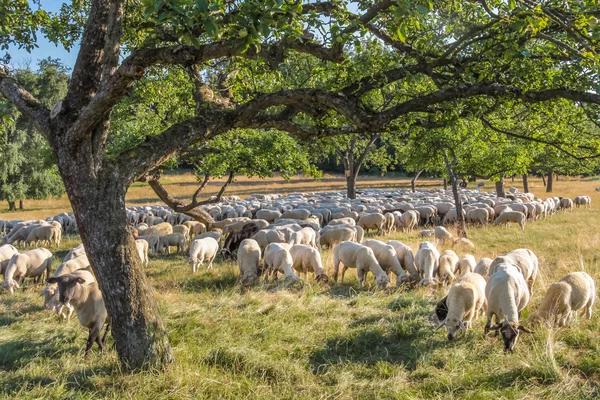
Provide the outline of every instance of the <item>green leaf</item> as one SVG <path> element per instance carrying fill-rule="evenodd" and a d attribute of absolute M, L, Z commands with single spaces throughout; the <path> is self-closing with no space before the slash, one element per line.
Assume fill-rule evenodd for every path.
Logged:
<path fill-rule="evenodd" d="M 214 20 L 211 18 L 207 18 L 204 22 L 204 27 L 209 36 L 214 37 L 216 37 L 218 33 L 218 27 Z"/>
<path fill-rule="evenodd" d="M 208 12 L 209 8 L 209 5 L 208 0 L 197 0 L 197 2 L 196 4 L 199 11 L 203 13 Z"/>
<path fill-rule="evenodd" d="M 509 3 L 509 9 L 512 10 L 516 8 L 516 0 L 510 0 Z"/>

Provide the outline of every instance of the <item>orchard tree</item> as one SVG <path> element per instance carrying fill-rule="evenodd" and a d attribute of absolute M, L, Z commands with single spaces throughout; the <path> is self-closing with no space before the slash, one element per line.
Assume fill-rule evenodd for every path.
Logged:
<path fill-rule="evenodd" d="M 80 48 L 66 95 L 51 107 L 44 105 L 4 68 L 0 73 L 0 91 L 45 137 L 54 153 L 86 250 L 113 323 L 112 332 L 120 362 L 127 368 L 165 368 L 172 360 L 172 350 L 126 220 L 125 195 L 130 185 L 156 170 L 167 161 L 234 129 L 277 129 L 304 138 L 344 133 L 370 134 L 390 131 L 399 120 L 408 124 L 436 113 L 449 102 L 492 98 L 509 105 L 537 103 L 561 98 L 582 103 L 599 104 L 597 39 L 599 29 L 595 15 L 600 11 L 596 3 L 553 0 L 534 2 L 530 0 L 504 1 L 335 1 L 311 2 L 272 0 L 131 0 L 109 0 L 71 1 L 59 15 L 34 11 L 26 0 L 16 0 L 2 8 L 0 40 L 4 49 L 8 43 L 34 48 L 37 32 L 66 46 L 80 37 Z M 130 94 L 132 85 L 154 67 L 168 69 L 173 65 L 189 71 L 194 108 L 193 115 L 172 124 L 159 133 L 127 145 L 120 153 L 109 152 L 111 111 Z M 277 80 L 288 57 L 299 52 L 323 60 L 324 69 L 336 72 L 327 76 L 328 85 L 305 84 L 274 87 L 268 82 L 248 91 L 235 75 L 230 77 L 230 90 L 215 90 L 202 72 L 223 60 L 239 65 L 239 76 L 259 69 Z M 344 74 L 348 54 L 356 53 L 356 37 L 374 37 L 396 56 L 364 73 Z"/>

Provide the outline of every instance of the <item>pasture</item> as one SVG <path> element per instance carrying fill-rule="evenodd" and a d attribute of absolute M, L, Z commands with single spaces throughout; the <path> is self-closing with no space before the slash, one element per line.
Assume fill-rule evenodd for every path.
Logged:
<path fill-rule="evenodd" d="M 366 290 L 357 291 L 356 270 L 348 271 L 344 284 L 308 282 L 288 288 L 276 283 L 260 284 L 243 293 L 237 282 L 237 265 L 217 259 L 213 270 L 192 275 L 183 255 L 153 256 L 146 271 L 154 288 L 175 355 L 175 362 L 166 374 L 151 373 L 126 374 L 119 371 L 114 350 L 101 355 L 95 346 L 89 360 L 82 359 L 87 331 L 74 320 L 67 324 L 43 307 L 39 292 L 43 286 L 30 283 L 13 297 L 0 293 L 0 398 L 30 399 L 99 398 L 168 399 L 215 398 L 307 398 L 353 399 L 358 398 L 559 398 L 580 399 L 600 397 L 600 320 L 597 305 L 592 320 L 579 319 L 567 328 L 549 330 L 541 328 L 531 335 L 522 334 L 513 354 L 503 354 L 501 337 L 483 337 L 484 318 L 476 320 L 473 330 L 449 343 L 444 330 L 436 331 L 437 322 L 432 309 L 448 288 L 402 288 L 376 289 L 370 274 Z M 521 316 L 523 322 L 537 308 L 548 285 L 570 272 L 582 270 L 592 275 L 597 282 L 600 277 L 600 194 L 594 191 L 597 180 L 561 180 L 555 183 L 553 196 L 591 195 L 593 209 L 579 209 L 526 225 L 524 233 L 514 224 L 509 229 L 491 226 L 469 228 L 469 238 L 476 244 L 475 258 L 492 257 L 517 248 L 527 247 L 539 255 L 541 275 L 534 288 L 532 301 Z M 59 199 L 59 205 L 32 203 L 32 211 L 2 214 L 3 218 L 37 218 L 56 214 L 69 206 Z M 268 184 L 247 184 L 252 192 L 327 190 L 340 182 L 290 184 L 288 191 Z M 133 185 L 128 200 L 133 203 L 151 202 L 148 187 Z M 419 242 L 417 231 L 407 235 L 398 231 L 381 239 L 398 239 L 416 249 Z M 69 249 L 79 243 L 76 237 L 69 237 L 55 253 L 54 269 Z M 359 187 L 382 185 L 409 186 L 409 180 L 362 182 Z M 545 199 L 541 181 L 531 179 L 530 190 Z M 328 274 L 332 264 L 331 249 L 322 254 Z M 178 197 L 193 193 L 194 185 L 183 185 Z M 227 194 L 249 194 L 231 187 Z M 172 185 L 186 181 L 172 176 Z"/>

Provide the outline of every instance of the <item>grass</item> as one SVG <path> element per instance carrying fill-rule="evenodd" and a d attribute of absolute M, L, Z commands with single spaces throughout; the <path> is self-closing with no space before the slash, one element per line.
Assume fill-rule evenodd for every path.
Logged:
<path fill-rule="evenodd" d="M 499 338 L 482 336 L 484 320 L 477 320 L 473 330 L 451 344 L 442 332 L 435 332 L 434 304 L 446 291 L 422 288 L 356 291 L 356 274 L 351 270 L 344 285 L 309 283 L 286 289 L 275 284 L 259 285 L 244 293 L 236 283 L 237 273 L 235 264 L 219 262 L 211 272 L 202 271 L 192 276 L 182 254 L 152 258 L 147 270 L 175 352 L 175 362 L 166 374 L 145 373 L 125 374 L 118 370 L 114 349 L 101 356 L 96 350 L 88 361 L 82 358 L 87 332 L 73 320 L 68 325 L 43 308 L 38 293 L 42 286 L 30 285 L 15 296 L 0 295 L 0 398 L 37 399 L 91 398 L 174 399 L 219 398 L 302 399 L 329 398 L 343 399 L 494 398 L 518 399 L 525 398 L 586 399 L 600 396 L 600 319 L 597 312 L 590 321 L 580 319 L 571 327 L 548 331 L 539 328 L 534 335 L 523 335 L 513 355 L 504 355 Z M 508 229 L 494 227 L 470 228 L 469 235 L 476 246 L 475 257 L 491 257 L 519 247 L 529 247 L 539 256 L 542 273 L 523 318 L 538 306 L 548 285 L 569 272 L 583 269 L 598 280 L 600 271 L 598 259 L 600 208 L 556 215 L 548 220 L 527 224 L 524 234 L 516 226 Z M 593 191 L 594 181 L 560 180 L 554 188 L 557 195 L 589 194 L 600 205 L 600 195 Z M 394 233 L 384 239 L 398 239 L 416 248 L 419 241 L 416 234 Z M 68 238 L 58 254 L 77 244 L 76 238 Z M 332 255 L 328 250 L 323 255 L 325 265 L 331 269 Z M 536 181 L 533 190 L 543 196 Z"/>

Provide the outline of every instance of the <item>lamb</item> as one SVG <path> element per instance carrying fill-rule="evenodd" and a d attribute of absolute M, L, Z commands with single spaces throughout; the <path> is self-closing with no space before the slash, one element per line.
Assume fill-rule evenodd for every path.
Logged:
<path fill-rule="evenodd" d="M 520 332 L 525 332 L 530 333 L 532 332 L 519 323 L 519 314 L 527 305 L 530 299 L 530 294 L 525 280 L 520 272 L 514 265 L 503 263 L 498 265 L 494 274 L 490 276 L 485 288 L 485 292 L 488 303 L 486 314 L 487 320 L 484 332 L 486 334 L 491 330 L 500 331 L 502 335 L 504 343 L 504 350 L 507 352 L 512 352 L 519 336 Z M 495 316 L 496 325 L 491 327 L 492 316 Z M 501 317 L 505 320 L 500 322 Z"/>
<path fill-rule="evenodd" d="M 144 267 L 147 267 L 149 262 L 148 258 L 148 254 L 149 244 L 145 239 L 136 239 L 135 242 L 138 253 Z"/>
<path fill-rule="evenodd" d="M 264 254 L 264 264 L 267 277 L 270 271 L 273 276 L 276 280 L 278 272 L 282 272 L 284 275 L 284 280 L 292 282 L 300 280 L 300 279 L 293 271 L 293 259 L 289 250 L 291 246 L 287 244 L 275 243 L 271 243 L 266 248 Z"/>
<path fill-rule="evenodd" d="M 362 289 L 364 277 L 370 271 L 376 276 L 375 282 L 378 286 L 383 288 L 391 281 L 379 264 L 372 250 L 367 246 L 349 241 L 345 241 L 335 246 L 334 251 L 334 279 L 337 283 L 337 279 L 340 262 L 343 266 L 341 277 L 341 282 L 343 282 L 345 271 L 349 268 L 357 268 L 358 284 L 359 291 Z"/>
<path fill-rule="evenodd" d="M 543 321 L 550 325 L 565 326 L 577 311 L 582 310 L 581 315 L 585 316 L 586 319 L 590 319 L 592 315 L 592 308 L 595 301 L 596 290 L 594 281 L 591 276 L 584 272 L 574 272 L 569 274 L 557 282 L 551 284 L 537 312 L 532 313 L 529 318 L 531 324 L 537 324 Z"/>
<path fill-rule="evenodd" d="M 309 245 L 317 249 L 317 243 L 318 237 L 317 232 L 313 229 L 309 227 L 305 227 L 298 231 L 292 233 L 288 242 L 291 245 L 300 244 L 304 244 Z"/>
<path fill-rule="evenodd" d="M 451 286 L 446 301 L 447 309 L 447 313 L 445 318 L 438 327 L 446 326 L 448 334 L 448 340 L 453 340 L 458 330 L 462 329 L 466 330 L 472 327 L 472 320 L 477 318 L 480 311 L 484 306 L 485 302 L 485 295 L 486 281 L 481 275 L 473 273 L 469 273 L 464 276 L 465 279 L 460 280 Z"/>
<path fill-rule="evenodd" d="M 219 244 L 213 237 L 206 237 L 198 239 L 194 239 L 190 245 L 189 250 L 189 258 L 185 261 L 191 264 L 192 268 L 192 273 L 196 272 L 198 267 L 205 261 L 208 261 L 207 270 L 212 269 L 212 263 L 216 256 L 219 250 Z"/>
<path fill-rule="evenodd" d="M 52 262 L 52 254 L 49 250 L 42 248 L 38 248 L 20 254 L 16 254 L 12 256 L 6 268 L 4 276 L 4 281 L 1 287 L 7 290 L 10 294 L 14 294 L 14 288 L 18 289 L 26 277 L 36 278 L 36 280 L 44 274 L 49 275 Z"/>
<path fill-rule="evenodd" d="M 474 269 L 474 272 L 479 274 L 483 276 L 488 276 L 490 267 L 493 260 L 489 258 L 484 257 L 478 262 Z"/>
<path fill-rule="evenodd" d="M 508 263 L 516 266 L 523 276 L 527 283 L 530 290 L 532 289 L 539 272 L 539 264 L 537 256 L 529 249 L 516 249 L 502 256 L 496 257 L 490 266 L 489 275 L 491 275 L 495 273 L 498 266 L 503 263 Z"/>
<path fill-rule="evenodd" d="M 453 240 L 453 235 L 447 229 L 442 226 L 437 226 L 434 230 L 434 235 L 437 243 L 443 243 L 449 240 Z"/>
<path fill-rule="evenodd" d="M 495 225 L 505 224 L 508 226 L 512 222 L 518 223 L 524 232 L 526 217 L 522 212 L 516 211 L 503 211 L 494 221 Z"/>
<path fill-rule="evenodd" d="M 7 267 L 12 256 L 16 254 L 19 254 L 18 250 L 13 246 L 9 244 L 4 245 L 0 246 L 0 274 L 2 274 L 3 275 Z"/>
<path fill-rule="evenodd" d="M 438 270 L 440 254 L 434 243 L 428 242 L 422 242 L 419 246 L 419 248 L 415 257 L 415 264 L 421 278 L 420 284 L 426 286 L 440 283 L 434 276 L 435 271 Z"/>
<path fill-rule="evenodd" d="M 327 246 L 333 247 L 335 245 L 342 242 L 349 241 L 356 241 L 356 231 L 353 229 L 344 227 L 344 228 L 331 229 L 325 230 L 321 230 L 319 242 L 320 247 Z"/>
<path fill-rule="evenodd" d="M 138 240 L 144 239 L 148 244 L 148 248 L 150 252 L 150 254 L 154 254 L 158 252 L 159 239 L 158 235 L 153 234 L 149 235 L 140 236 L 139 235 Z"/>
<path fill-rule="evenodd" d="M 64 305 L 70 304 L 75 309 L 80 325 L 89 329 L 89 335 L 87 341 L 85 352 L 85 357 L 89 356 L 88 355 L 95 341 L 103 352 L 106 339 L 111 323 L 106 310 L 105 304 L 98 286 L 90 272 L 83 270 L 79 270 L 72 273 L 56 277 L 48 278 L 47 283 L 58 284 L 59 292 L 59 302 Z M 101 329 L 106 324 L 104 336 L 100 339 Z"/>
<path fill-rule="evenodd" d="M 183 234 L 177 233 L 173 233 L 163 236 L 159 237 L 158 250 L 160 253 L 164 253 L 166 249 L 166 254 L 170 254 L 170 246 L 177 246 L 177 252 L 182 252 L 185 247 L 185 238 Z"/>
<path fill-rule="evenodd" d="M 450 283 L 456 280 L 455 274 L 459 261 L 458 255 L 454 251 L 450 250 L 444 250 L 441 254 L 439 259 L 438 270 L 438 274 L 439 280 L 443 283 Z"/>
<path fill-rule="evenodd" d="M 322 262 L 321 255 L 317 249 L 303 244 L 296 244 L 291 246 L 289 251 L 293 260 L 293 269 L 303 274 L 306 280 L 308 272 L 313 272 L 317 281 L 328 281 L 328 277 L 324 270 Z"/>
<path fill-rule="evenodd" d="M 247 285 L 257 280 L 259 276 L 258 266 L 261 258 L 261 249 L 258 243 L 252 239 L 244 239 L 239 246 L 237 256 L 237 264 L 240 271 L 240 279 L 243 285 Z"/>
<path fill-rule="evenodd" d="M 405 272 L 401 265 L 394 247 L 381 241 L 372 239 L 364 241 L 364 245 L 372 249 L 377 260 L 382 269 L 387 273 L 391 272 L 396 275 L 396 285 L 400 286 L 402 282 L 406 282 L 409 280 L 409 276 Z"/>
<path fill-rule="evenodd" d="M 462 276 L 468 273 L 473 272 L 477 264 L 475 257 L 469 254 L 467 254 L 460 258 L 458 266 L 459 276 Z"/>
<path fill-rule="evenodd" d="M 420 279 L 419 274 L 416 268 L 414 255 L 411 248 L 399 241 L 395 240 L 390 240 L 386 243 L 390 245 L 396 250 L 397 257 L 402 267 L 406 272 L 410 274 L 410 279 L 417 281 Z"/>

